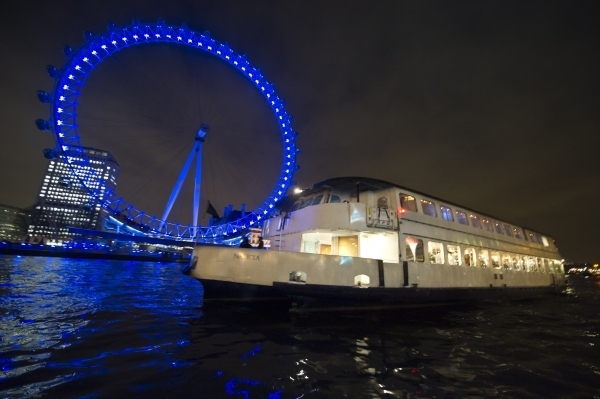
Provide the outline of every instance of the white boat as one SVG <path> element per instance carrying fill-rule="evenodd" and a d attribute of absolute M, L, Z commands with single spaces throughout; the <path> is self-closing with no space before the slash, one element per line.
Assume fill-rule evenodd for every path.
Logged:
<path fill-rule="evenodd" d="M 344 177 L 326 180 L 296 194 L 285 197 L 278 205 L 278 212 L 263 223 L 262 235 L 269 244 L 268 250 L 209 245 L 198 245 L 194 250 L 188 274 L 203 283 L 205 299 L 253 301 L 285 299 L 301 304 L 314 304 L 335 307 L 358 306 L 377 307 L 418 305 L 510 297 L 522 298 L 562 292 L 566 285 L 564 269 L 558 249 L 550 236 L 395 184 L 371 178 Z"/>

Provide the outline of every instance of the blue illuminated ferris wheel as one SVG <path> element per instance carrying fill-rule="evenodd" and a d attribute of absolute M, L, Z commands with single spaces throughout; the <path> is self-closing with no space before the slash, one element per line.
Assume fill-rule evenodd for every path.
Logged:
<path fill-rule="evenodd" d="M 63 50 L 68 59 L 60 70 L 52 66 L 47 67 L 48 74 L 55 80 L 53 93 L 39 91 L 38 96 L 41 101 L 50 105 L 51 112 L 49 120 L 38 119 L 36 123 L 39 129 L 53 132 L 56 144 L 56 151 L 75 169 L 75 157 L 78 163 L 92 166 L 84 151 L 78 131 L 77 114 L 80 93 L 86 80 L 94 69 L 103 61 L 119 51 L 129 47 L 151 43 L 164 43 L 195 48 L 223 60 L 243 74 L 263 96 L 272 110 L 277 122 L 283 147 L 283 158 L 279 175 L 271 192 L 258 207 L 237 220 L 212 226 L 196 226 L 199 194 L 195 194 L 194 222 L 190 224 L 171 223 L 167 218 L 174 199 L 172 194 L 164 213 L 160 217 L 149 215 L 109 189 L 102 192 L 94 182 L 99 182 L 101 175 L 80 181 L 93 198 L 111 214 L 118 215 L 152 235 L 182 239 L 209 240 L 234 236 L 251 227 L 257 227 L 275 208 L 276 203 L 285 195 L 292 182 L 293 175 L 296 170 L 296 133 L 291 126 L 291 118 L 286 111 L 283 102 L 261 72 L 247 61 L 245 57 L 233 51 L 227 44 L 218 42 L 206 33 L 201 34 L 183 27 L 173 27 L 160 20 L 153 24 L 143 24 L 136 20 L 130 25 L 117 28 L 111 23 L 107 32 L 95 36 L 88 32 L 84 34 L 86 43 L 76 51 L 66 45 Z M 194 152 L 199 150 L 208 129 L 203 125 L 198 132 Z M 201 157 L 197 157 L 197 172 L 201 167 Z M 199 179 L 198 171 L 195 179 Z"/>

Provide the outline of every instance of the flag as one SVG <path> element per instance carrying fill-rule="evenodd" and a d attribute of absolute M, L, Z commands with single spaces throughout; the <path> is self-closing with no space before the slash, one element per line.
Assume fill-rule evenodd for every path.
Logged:
<path fill-rule="evenodd" d="M 220 219 L 220 217 L 217 211 L 210 202 L 209 200 L 207 208 L 206 213 L 209 214 L 216 219 Z"/>

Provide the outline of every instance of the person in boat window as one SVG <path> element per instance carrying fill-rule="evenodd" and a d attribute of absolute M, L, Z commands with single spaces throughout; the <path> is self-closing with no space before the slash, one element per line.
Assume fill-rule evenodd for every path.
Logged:
<path fill-rule="evenodd" d="M 257 248 L 260 249 L 264 249 L 264 243 L 262 235 L 261 237 L 259 237 L 258 245 Z"/>
<path fill-rule="evenodd" d="M 240 248 L 252 248 L 251 244 L 249 242 L 248 237 L 244 237 L 240 245 Z"/>

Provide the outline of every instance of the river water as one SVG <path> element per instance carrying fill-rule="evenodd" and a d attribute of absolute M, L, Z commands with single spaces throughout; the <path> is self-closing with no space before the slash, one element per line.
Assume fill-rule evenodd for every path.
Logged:
<path fill-rule="evenodd" d="M 570 277 L 569 294 L 537 300 L 475 304 L 457 308 L 348 314 L 326 313 L 302 315 L 237 307 L 202 306 L 202 285 L 181 273 L 183 264 L 29 257 L 0 256 L 0 398 L 113 398 L 337 398 L 600 398 L 600 280 Z"/>

